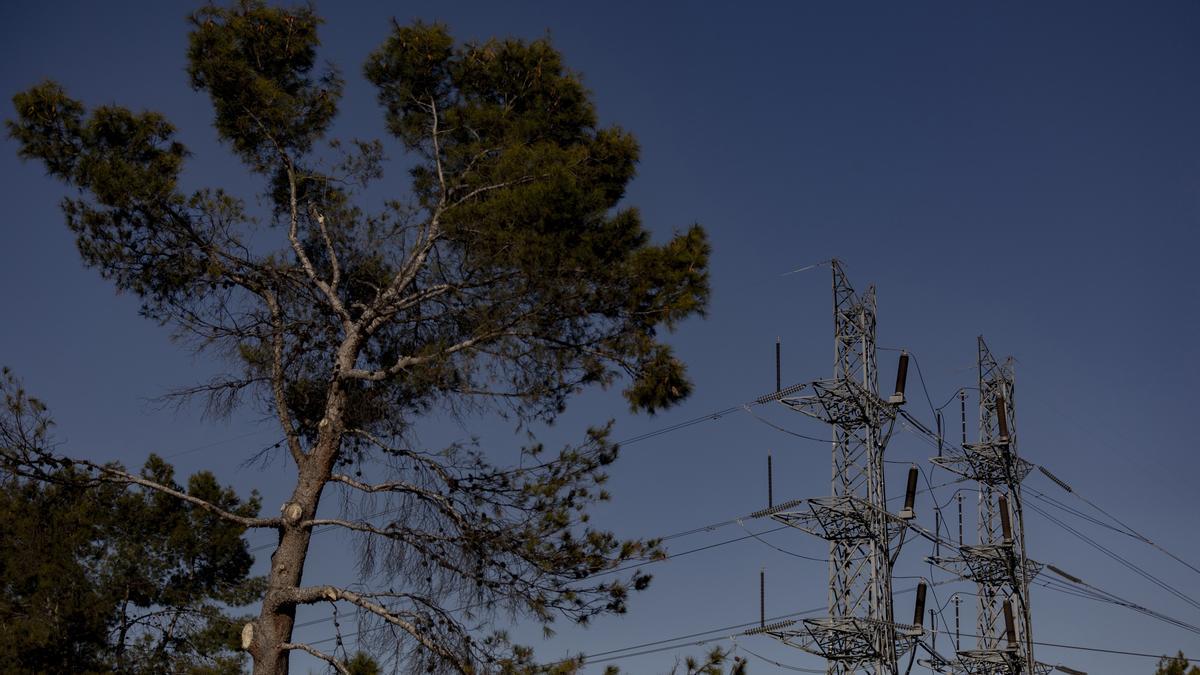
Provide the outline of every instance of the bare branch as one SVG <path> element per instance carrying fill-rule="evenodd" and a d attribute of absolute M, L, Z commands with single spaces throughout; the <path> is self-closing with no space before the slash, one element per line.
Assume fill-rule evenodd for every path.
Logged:
<path fill-rule="evenodd" d="M 393 377 L 414 366 L 428 362 L 435 359 L 441 359 L 456 353 L 470 348 L 482 342 L 512 334 L 507 331 L 501 330 L 486 333 L 472 337 L 439 351 L 420 356 L 412 356 L 402 357 L 386 368 L 372 371 L 356 368 L 347 370 L 344 375 L 351 378 L 372 381 L 381 381 Z"/>
<path fill-rule="evenodd" d="M 454 664 L 461 670 L 466 670 L 469 664 L 463 661 L 461 657 L 448 649 L 440 643 L 431 639 L 417 628 L 412 622 L 406 620 L 377 602 L 362 594 L 332 586 L 297 587 L 288 593 L 295 604 L 312 604 L 328 601 L 346 601 L 376 616 L 406 632 L 421 644 Z"/>
<path fill-rule="evenodd" d="M 429 222 L 423 229 L 420 243 L 384 291 L 360 318 L 358 324 L 364 335 L 370 336 L 389 321 L 398 310 L 393 305 L 396 299 L 418 275 L 440 235 L 440 222 L 441 206 L 439 205 Z"/>
<path fill-rule="evenodd" d="M 133 484 L 169 495 L 192 504 L 221 518 L 241 525 L 247 528 L 277 528 L 282 526 L 282 518 L 263 518 L 242 516 L 225 510 L 207 501 L 145 478 L 111 466 L 102 465 L 86 460 L 61 457 L 59 461 L 87 467 L 101 473 L 101 480 L 118 483 Z"/>
<path fill-rule="evenodd" d="M 271 340 L 272 344 L 271 379 L 271 387 L 278 419 L 287 439 L 289 451 L 297 466 L 301 466 L 305 456 L 302 446 L 288 407 L 284 388 L 285 376 L 283 365 L 284 329 L 282 311 L 274 294 L 267 293 L 263 296 L 267 303 L 271 314 L 272 322 Z"/>
<path fill-rule="evenodd" d="M 431 129 L 431 136 L 433 148 L 433 157 L 437 171 L 440 189 L 439 203 L 444 205 L 446 197 L 446 184 L 441 153 L 439 134 L 439 119 L 436 101 L 431 95 L 430 99 Z"/>
<path fill-rule="evenodd" d="M 312 528 L 324 526 L 333 526 L 342 527 L 354 531 L 383 536 L 390 536 L 395 534 L 394 529 L 377 527 L 365 522 L 325 518 L 327 519 L 314 519 L 301 522 L 299 526 Z"/>
<path fill-rule="evenodd" d="M 480 194 L 499 189 L 528 183 L 534 181 L 538 177 L 532 176 L 524 176 L 520 178 L 495 184 L 478 187 L 455 201 L 451 206 L 457 206 Z"/>
<path fill-rule="evenodd" d="M 280 649 L 285 650 L 298 650 L 306 652 L 315 657 L 327 662 L 342 675 L 350 675 L 350 672 L 343 663 L 333 656 L 320 651 L 309 645 L 304 643 L 291 643 L 289 642 L 280 644 Z"/>
<path fill-rule="evenodd" d="M 358 481 L 343 474 L 333 474 L 330 478 L 331 481 L 343 483 L 355 489 L 368 493 L 391 492 L 426 492 L 425 490 L 405 481 L 398 481 L 376 484 L 370 484 Z"/>
<path fill-rule="evenodd" d="M 438 113 L 435 100 L 431 97 L 429 106 L 421 105 L 429 109 L 431 116 L 431 127 L 432 152 L 440 187 L 438 202 L 423 232 L 420 243 L 386 289 L 359 319 L 358 325 L 365 335 L 371 335 L 388 321 L 399 310 L 391 306 L 394 301 L 413 281 L 424 266 L 429 254 L 441 234 L 440 219 L 447 206 L 447 191 L 440 146 Z"/>
<path fill-rule="evenodd" d="M 425 501 L 433 504 L 446 516 L 461 526 L 466 526 L 465 518 L 448 496 L 405 481 L 396 481 L 378 484 L 369 484 L 358 481 L 342 474 L 335 474 L 330 477 L 330 481 L 339 482 L 366 493 L 393 492 L 399 492 L 413 495 Z M 312 520 L 303 524 L 314 526 L 326 524 L 344 524 L 344 521 L 328 520 Z"/>
<path fill-rule="evenodd" d="M 289 206 L 290 212 L 288 237 L 295 254 L 310 282 L 323 292 L 325 299 L 342 320 L 344 325 L 348 327 L 351 322 L 350 316 L 340 299 L 335 290 L 318 275 L 311 261 L 305 252 L 298 236 L 299 220 L 299 213 L 296 183 L 295 166 L 290 157 L 285 154 L 281 157 L 285 163 L 289 184 Z"/>
<path fill-rule="evenodd" d="M 311 215 L 318 223 L 319 229 L 325 244 L 330 263 L 331 271 L 330 290 L 336 297 L 341 276 L 340 266 L 338 258 L 326 225 L 326 221 L 325 216 L 318 211 L 314 205 L 309 205 Z"/>
<path fill-rule="evenodd" d="M 460 286 L 444 283 L 430 286 L 402 299 L 393 298 L 392 304 L 377 309 L 381 312 L 373 321 L 364 328 L 364 332 L 369 335 L 373 333 L 395 314 L 403 310 L 435 298 L 450 291 L 460 288 Z"/>

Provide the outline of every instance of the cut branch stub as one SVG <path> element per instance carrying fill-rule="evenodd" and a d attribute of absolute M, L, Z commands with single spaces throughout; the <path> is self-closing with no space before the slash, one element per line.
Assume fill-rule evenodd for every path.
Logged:
<path fill-rule="evenodd" d="M 299 522 L 303 514 L 303 511 L 300 505 L 293 502 L 287 502 L 281 509 L 284 521 L 287 525 L 292 526 Z"/>
<path fill-rule="evenodd" d="M 250 650 L 254 640 L 254 626 L 252 622 L 248 622 L 242 627 L 241 634 L 241 648 L 246 651 Z"/>

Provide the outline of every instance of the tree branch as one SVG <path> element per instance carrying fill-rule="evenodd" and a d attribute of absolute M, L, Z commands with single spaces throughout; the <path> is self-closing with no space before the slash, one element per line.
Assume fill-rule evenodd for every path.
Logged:
<path fill-rule="evenodd" d="M 385 290 L 360 318 L 358 325 L 366 335 L 371 335 L 389 320 L 399 310 L 390 307 L 396 296 L 404 291 L 415 278 L 424 265 L 429 253 L 440 236 L 440 219 L 447 206 L 447 192 L 440 146 L 438 113 L 435 100 L 431 97 L 429 107 L 431 118 L 431 138 L 433 149 L 432 153 L 439 182 L 439 196 L 422 237 L 424 241 L 414 250 L 412 255 Z"/>
<path fill-rule="evenodd" d="M 302 465 L 305 455 L 288 408 L 284 388 L 285 378 L 283 365 L 284 331 L 282 312 L 274 293 L 268 293 L 263 296 L 268 305 L 272 321 L 272 367 L 271 387 L 278 419 L 287 439 L 289 451 L 298 467 Z"/>
<path fill-rule="evenodd" d="M 280 645 L 280 649 L 285 650 L 298 650 L 306 652 L 315 657 L 325 661 L 337 670 L 340 675 L 350 675 L 350 672 L 343 663 L 333 656 L 320 651 L 307 644 L 286 642 Z"/>
<path fill-rule="evenodd" d="M 396 376 L 408 368 L 428 362 L 435 359 L 442 359 L 453 354 L 470 348 L 484 341 L 513 334 L 501 329 L 469 338 L 438 352 L 419 356 L 410 356 L 398 358 L 390 367 L 377 370 L 368 370 L 356 368 L 345 371 L 345 377 L 370 381 L 381 381 Z"/>
<path fill-rule="evenodd" d="M 387 307 L 379 307 L 374 319 L 364 327 L 363 332 L 368 335 L 372 334 L 393 317 L 396 313 L 437 297 L 447 292 L 460 288 L 460 286 L 443 283 L 430 286 L 402 299 L 394 300 Z"/>
<path fill-rule="evenodd" d="M 392 306 L 395 299 L 418 275 L 440 235 L 440 224 L 441 204 L 439 204 L 421 236 L 422 240 L 388 286 L 362 315 L 359 320 L 358 325 L 366 336 L 371 335 L 390 320 L 399 309 Z"/>
<path fill-rule="evenodd" d="M 241 525 L 247 528 L 277 528 L 282 526 L 282 518 L 263 518 L 242 516 L 225 510 L 207 501 L 145 478 L 111 466 L 101 465 L 88 460 L 59 457 L 59 461 L 90 468 L 109 478 L 99 478 L 114 483 L 134 484 L 169 495 L 192 504 L 221 518 Z"/>
<path fill-rule="evenodd" d="M 433 504 L 445 515 L 456 522 L 460 527 L 465 527 L 466 523 L 462 513 L 455 506 L 448 496 L 441 493 L 426 489 L 405 481 L 399 481 L 377 484 L 369 484 L 358 481 L 342 474 L 335 474 L 330 477 L 330 481 L 339 482 L 364 492 L 372 494 L 382 492 L 399 492 L 413 495 L 422 500 Z M 311 520 L 304 524 L 314 526 L 328 524 L 339 524 L 345 526 L 349 526 L 345 521 L 329 520 Z M 442 473 L 443 480 L 447 477 Z"/>
<path fill-rule="evenodd" d="M 343 321 L 343 325 L 347 327 L 351 324 L 350 316 L 334 289 L 319 277 L 311 261 L 305 252 L 298 236 L 299 220 L 299 213 L 294 162 L 285 153 L 281 158 L 285 163 L 289 184 L 289 200 L 290 214 L 288 237 L 295 254 L 311 283 L 321 290 L 331 307 Z"/>
<path fill-rule="evenodd" d="M 460 656 L 449 650 L 440 643 L 433 640 L 416 628 L 414 624 L 406 620 L 364 595 L 333 586 L 316 586 L 291 589 L 288 594 L 294 604 L 315 604 L 321 602 L 346 601 L 376 616 L 406 632 L 424 646 L 446 659 L 465 672 L 468 665 Z"/>
<path fill-rule="evenodd" d="M 341 276 L 340 266 L 338 258 L 326 225 L 326 221 L 325 216 L 318 211 L 315 206 L 309 204 L 311 216 L 317 221 L 321 235 L 324 241 L 330 262 L 331 272 L 330 288 L 332 293 L 336 296 Z"/>
<path fill-rule="evenodd" d="M 534 181 L 538 177 L 532 176 L 523 176 L 521 178 L 494 184 L 478 187 L 455 201 L 451 206 L 457 206 L 476 196 L 490 191 L 527 183 Z"/>
<path fill-rule="evenodd" d="M 446 199 L 446 185 L 439 138 L 439 119 L 436 101 L 433 96 L 430 96 L 431 132 L 434 160 L 438 177 L 440 190 L 439 201 L 439 205 L 444 206 Z"/>

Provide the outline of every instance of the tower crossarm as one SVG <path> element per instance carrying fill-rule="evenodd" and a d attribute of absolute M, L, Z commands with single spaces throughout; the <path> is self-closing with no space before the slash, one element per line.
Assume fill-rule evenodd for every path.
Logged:
<path fill-rule="evenodd" d="M 1045 566 L 1041 563 L 1028 559 L 1024 559 L 1024 575 L 1019 571 L 1018 562 L 1011 545 L 993 544 L 961 547 L 957 556 L 935 556 L 928 558 L 929 562 L 947 572 L 966 580 L 993 587 L 1021 587 L 1027 579 L 1033 579 Z"/>
<path fill-rule="evenodd" d="M 913 648 L 923 631 L 922 627 L 903 624 L 895 624 L 858 617 L 821 617 L 808 619 L 785 627 L 763 631 L 789 645 L 831 661 L 854 664 L 876 662 L 882 657 L 878 649 L 879 641 L 889 639 L 892 634 L 900 636 L 895 643 L 895 650 L 898 656 Z"/>
<path fill-rule="evenodd" d="M 936 673 L 951 675 L 1024 675 L 1019 655 L 1014 654 L 1014 650 L 999 649 L 997 650 L 970 650 L 959 652 L 952 657 L 946 657 L 931 651 L 928 658 L 919 659 L 918 663 Z M 1054 670 L 1054 666 L 1039 662 L 1035 662 L 1032 675 L 1047 675 Z"/>
<path fill-rule="evenodd" d="M 956 660 L 952 664 L 950 672 L 968 675 L 1030 675 L 1022 656 L 1016 648 L 986 649 L 969 650 L 958 652 Z M 1046 675 L 1054 669 L 1052 665 L 1039 662 L 1034 662 L 1031 675 Z"/>
<path fill-rule="evenodd" d="M 930 462 L 960 476 L 990 486 L 1004 486 L 1014 481 L 1020 483 L 1032 470 L 1034 465 L 1030 462 L 1014 455 L 1007 444 L 993 443 L 967 444 L 961 451 L 956 449 L 937 457 L 930 458 Z"/>
<path fill-rule="evenodd" d="M 867 501 L 852 495 L 841 495 L 806 499 L 797 504 L 797 508 L 773 512 L 769 516 L 777 521 L 829 541 L 863 541 L 877 538 L 880 530 L 878 524 L 881 519 L 887 524 L 886 536 L 890 542 L 908 523 L 895 515 L 877 508 Z"/>
<path fill-rule="evenodd" d="M 896 408 L 858 382 L 848 379 L 817 380 L 809 385 L 813 394 L 801 397 L 789 397 L 781 399 L 781 403 L 798 412 L 846 430 L 852 430 L 873 426 L 880 426 L 893 422 L 896 417 Z"/>

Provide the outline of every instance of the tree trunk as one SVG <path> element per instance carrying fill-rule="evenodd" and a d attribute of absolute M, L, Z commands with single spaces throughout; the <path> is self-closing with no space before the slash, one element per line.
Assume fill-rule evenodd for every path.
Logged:
<path fill-rule="evenodd" d="M 285 508 L 285 521 L 278 546 L 271 558 L 271 566 L 268 576 L 268 588 L 258 619 L 254 622 L 250 650 L 254 664 L 253 675 L 287 675 L 289 668 L 289 652 L 280 649 L 280 645 L 291 641 L 296 609 L 288 592 L 300 585 L 311 536 L 311 529 L 298 527 L 300 521 L 311 518 L 318 504 L 323 483 L 301 480 Z"/>
<path fill-rule="evenodd" d="M 316 444 L 299 464 L 297 483 L 290 500 L 282 508 L 283 521 L 279 544 L 271 559 L 267 591 L 258 619 L 254 622 L 248 647 L 254 663 L 253 675 L 289 675 L 290 650 L 283 650 L 279 646 L 291 642 L 295 620 L 296 604 L 293 592 L 300 584 L 312 534 L 310 527 L 302 527 L 301 523 L 315 518 L 323 489 L 330 479 L 341 446 L 345 392 L 336 376 L 330 385 L 324 417 Z M 348 340 L 339 351 L 338 370 L 346 370 L 354 361 L 355 341 Z M 249 637 L 243 634 L 243 642 Z"/>

